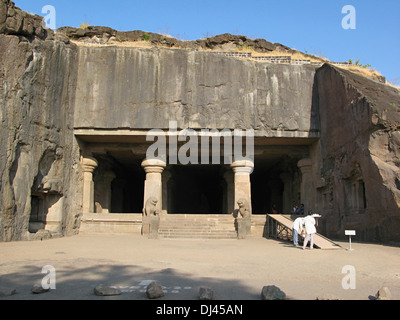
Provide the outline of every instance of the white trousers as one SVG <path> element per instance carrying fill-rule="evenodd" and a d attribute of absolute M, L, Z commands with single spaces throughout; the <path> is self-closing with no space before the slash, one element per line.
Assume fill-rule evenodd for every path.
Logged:
<path fill-rule="evenodd" d="M 303 248 L 304 250 L 307 246 L 309 239 L 310 241 L 310 249 L 313 249 L 314 243 L 314 234 L 306 234 L 306 236 L 304 240 Z"/>

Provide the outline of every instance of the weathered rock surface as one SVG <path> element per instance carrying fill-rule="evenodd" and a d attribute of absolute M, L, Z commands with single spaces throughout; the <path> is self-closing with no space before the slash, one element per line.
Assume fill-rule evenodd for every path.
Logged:
<path fill-rule="evenodd" d="M 94 288 L 94 294 L 98 296 L 110 296 L 121 295 L 121 291 L 118 289 L 103 285 L 99 285 Z"/>
<path fill-rule="evenodd" d="M 283 300 L 286 298 L 286 294 L 279 288 L 273 285 L 271 286 L 265 286 L 262 288 L 261 295 L 261 299 L 264 300 Z"/>
<path fill-rule="evenodd" d="M 156 282 L 152 282 L 147 286 L 146 293 L 146 294 L 149 299 L 157 299 L 163 297 L 165 294 L 161 285 Z"/>
<path fill-rule="evenodd" d="M 49 36 L 53 36 L 53 31 L 43 27 L 43 18 L 37 15 L 31 15 L 27 13 L 16 7 L 12 1 L 8 0 L 0 0 L 0 34 L 2 33 L 12 35 L 21 35 L 27 37 L 37 37 L 41 39 L 45 39 Z"/>
<path fill-rule="evenodd" d="M 1 218 L 0 229 L 0 239 L 5 241 L 27 239 L 32 194 L 47 196 L 49 200 L 58 199 L 57 205 L 60 211 L 54 213 L 58 222 L 52 231 L 68 234 L 74 232 L 75 218 L 66 213 L 71 211 L 79 212 L 75 197 L 78 190 L 70 188 L 70 182 L 79 177 L 74 173 L 79 159 L 73 134 L 73 111 L 72 100 L 75 85 L 77 52 L 75 46 L 68 46 L 58 41 L 45 41 L 39 26 L 38 18 L 21 12 L 11 1 L 0 0 L 1 15 L 0 21 L 4 21 L 4 9 L 7 5 L 7 24 L 1 28 L 0 39 L 0 124 L 1 147 L 0 152 L 0 214 Z M 36 25 L 30 32 L 24 31 L 23 23 Z M 10 17 L 19 22 L 20 26 L 11 27 Z"/>
<path fill-rule="evenodd" d="M 50 291 L 50 289 L 44 289 L 41 284 L 34 284 L 31 289 L 31 293 L 36 294 L 40 294 L 45 293 Z"/>
<path fill-rule="evenodd" d="M 108 27 L 98 26 L 89 26 L 85 28 L 62 27 L 57 30 L 57 33 L 64 35 L 69 39 L 81 42 L 99 44 L 105 44 L 111 41 L 125 42 L 126 41 L 134 42 L 139 41 L 147 41 L 155 46 L 176 47 L 184 49 L 198 50 L 201 49 L 225 50 L 236 49 L 240 47 L 248 47 L 260 52 L 267 52 L 275 50 L 278 48 L 283 52 L 294 52 L 294 50 L 280 44 L 274 44 L 262 39 L 250 39 L 245 36 L 239 35 L 234 35 L 227 33 L 202 39 L 190 41 L 184 41 L 176 39 L 170 36 L 137 30 L 133 31 L 118 31 Z"/>
<path fill-rule="evenodd" d="M 320 189 L 314 200 L 323 217 L 320 227 L 322 232 L 333 237 L 343 237 L 345 229 L 357 229 L 357 240 L 391 242 L 400 239 L 400 142 L 399 138 L 400 120 L 400 90 L 325 64 L 316 74 L 319 104 L 319 112 L 321 127 L 321 138 L 315 149 L 314 157 L 315 165 L 315 175 L 314 186 Z M 328 201 L 323 205 L 317 196 L 327 195 Z"/>
<path fill-rule="evenodd" d="M 231 128 L 254 129 L 268 136 L 279 134 L 291 136 L 308 137 L 320 128 L 313 110 L 313 94 L 314 77 L 316 68 L 312 66 L 299 66 L 262 64 L 225 57 L 217 54 L 182 50 L 156 50 L 114 47 L 106 48 L 81 47 L 79 51 L 79 66 L 78 81 L 75 104 L 80 106 L 75 112 L 75 128 L 100 128 L 104 129 L 127 128 L 145 129 L 150 128 L 168 129 L 170 120 L 176 120 L 179 128 L 215 128 L 220 129 Z"/>
<path fill-rule="evenodd" d="M 199 290 L 199 299 L 202 300 L 213 300 L 214 298 L 214 292 L 211 288 L 207 287 L 201 287 Z"/>

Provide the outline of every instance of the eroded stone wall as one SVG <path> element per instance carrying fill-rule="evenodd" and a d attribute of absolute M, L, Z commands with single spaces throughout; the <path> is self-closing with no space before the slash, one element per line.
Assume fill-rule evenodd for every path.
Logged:
<path fill-rule="evenodd" d="M 317 73 L 318 94 L 321 125 L 321 139 L 313 150 L 316 197 L 316 205 L 325 217 L 324 227 L 327 234 L 334 237 L 343 237 L 345 229 L 355 229 L 359 240 L 390 242 L 400 242 L 400 143 L 400 91 L 396 89 L 325 64 Z"/>
<path fill-rule="evenodd" d="M 261 64 L 249 61 L 243 61 L 211 53 L 166 49 L 107 48 L 79 47 L 79 68 L 76 101 L 75 128 L 108 129 L 128 128 L 145 129 L 158 128 L 162 129 L 169 128 L 169 120 L 177 120 L 178 128 L 243 129 L 256 129 L 260 134 L 273 135 L 277 131 L 293 136 L 308 136 L 319 129 L 317 115 L 313 110 L 313 87 L 316 68 L 311 66 L 300 66 Z"/>
<path fill-rule="evenodd" d="M 52 203 L 45 209 L 49 220 L 53 220 L 52 232 L 61 233 L 73 232 L 75 222 L 73 212 L 79 212 L 76 202 L 76 196 L 79 192 L 70 186 L 76 184 L 79 154 L 73 133 L 73 98 L 75 90 L 77 57 L 76 47 L 55 40 L 45 41 L 45 31 L 35 17 L 22 13 L 9 1 L 1 0 L 0 4 L 2 16 L 0 23 L 4 20 L 4 9 L 6 4 L 8 11 L 6 23 L 1 25 L 0 39 L 0 132 L 1 139 L 0 160 L 1 189 L 0 198 L 0 239 L 5 241 L 26 239 L 28 235 L 32 196 L 36 195 L 45 203 Z M 45 199 L 49 195 L 60 201 Z M 18 26 L 14 26 L 13 19 L 18 22 Z M 24 27 L 32 24 L 32 28 Z"/>

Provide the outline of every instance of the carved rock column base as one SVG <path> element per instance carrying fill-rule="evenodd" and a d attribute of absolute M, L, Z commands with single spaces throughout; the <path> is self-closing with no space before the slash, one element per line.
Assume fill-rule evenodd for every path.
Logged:
<path fill-rule="evenodd" d="M 251 234 L 251 219 L 249 218 L 244 219 L 242 218 L 237 218 L 236 221 L 236 227 L 238 238 L 239 239 L 244 239 L 248 238 Z"/>
<path fill-rule="evenodd" d="M 157 239 L 158 237 L 158 233 L 160 221 L 160 217 L 158 216 L 143 216 L 142 225 L 142 236 L 148 236 L 149 239 Z"/>

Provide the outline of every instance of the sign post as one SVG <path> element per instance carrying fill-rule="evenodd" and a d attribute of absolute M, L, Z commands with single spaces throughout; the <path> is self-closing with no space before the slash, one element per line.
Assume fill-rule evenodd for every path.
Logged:
<path fill-rule="evenodd" d="M 352 251 L 353 249 L 351 247 L 351 236 L 355 236 L 356 235 L 356 231 L 354 230 L 345 230 L 345 235 L 348 236 L 349 236 L 349 249 L 347 250 Z"/>

